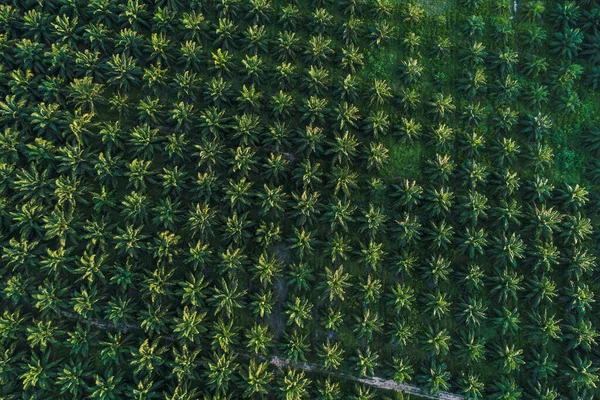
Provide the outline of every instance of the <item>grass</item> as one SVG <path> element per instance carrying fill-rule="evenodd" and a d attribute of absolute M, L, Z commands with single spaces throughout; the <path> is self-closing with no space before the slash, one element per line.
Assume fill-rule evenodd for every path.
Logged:
<path fill-rule="evenodd" d="M 585 173 L 585 161 L 586 163 L 585 151 L 583 148 L 583 134 L 579 126 L 569 127 L 565 127 L 562 129 L 556 129 L 550 139 L 550 141 L 554 150 L 555 158 L 554 164 L 552 170 L 554 177 L 557 181 L 565 181 L 569 183 L 574 183 L 581 182 Z"/>
<path fill-rule="evenodd" d="M 451 7 L 453 2 L 449 0 L 417 0 L 417 3 L 421 5 L 427 14 L 432 15 L 444 15 L 449 11 Z"/>
<path fill-rule="evenodd" d="M 391 136 L 387 136 L 384 142 L 389 151 L 389 159 L 385 169 L 380 172 L 383 178 L 410 178 L 414 179 L 421 176 L 421 167 L 422 149 L 420 143 L 411 143 L 401 142 Z"/>

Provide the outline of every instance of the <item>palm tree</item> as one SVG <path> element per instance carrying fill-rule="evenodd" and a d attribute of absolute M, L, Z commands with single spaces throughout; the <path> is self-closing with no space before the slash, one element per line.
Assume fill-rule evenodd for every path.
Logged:
<path fill-rule="evenodd" d="M 356 0 L 348 0 L 346 5 L 344 9 L 344 12 L 349 15 L 348 19 L 341 25 L 340 31 L 345 44 L 356 44 L 361 36 L 363 31 L 363 21 L 355 17 Z"/>
<path fill-rule="evenodd" d="M 327 377 L 323 380 L 319 380 L 317 384 L 317 388 L 319 396 L 318 395 L 317 399 L 322 400 L 337 400 L 342 398 L 340 383 L 332 381 L 330 377 Z"/>
<path fill-rule="evenodd" d="M 330 47 L 331 43 L 331 39 L 329 39 L 325 36 L 320 33 L 311 36 L 307 44 L 305 52 L 307 56 L 307 63 L 312 64 L 322 65 L 323 63 L 328 61 L 330 56 L 334 54 L 334 50 Z"/>
<path fill-rule="evenodd" d="M 496 309 L 494 313 L 498 316 L 491 320 L 494 325 L 499 328 L 502 335 L 506 335 L 508 332 L 513 335 L 519 331 L 520 327 L 519 325 L 521 321 L 519 315 L 518 309 L 515 307 L 511 309 L 503 306 L 501 309 Z"/>
<path fill-rule="evenodd" d="M 363 308 L 362 316 L 356 315 L 355 318 L 356 324 L 354 332 L 358 334 L 359 339 L 363 339 L 369 341 L 373 340 L 373 333 L 381 333 L 383 326 L 383 322 L 380 318 L 376 311 L 372 312 L 370 308 Z"/>
<path fill-rule="evenodd" d="M 91 377 L 91 373 L 89 369 L 88 361 L 83 363 L 80 361 L 76 363 L 72 359 L 71 362 L 60 371 L 57 373 L 56 382 L 60 389 L 61 394 L 69 393 L 69 395 L 77 397 L 84 392 L 84 389 L 89 385 L 85 382 Z"/>
<path fill-rule="evenodd" d="M 343 230 L 347 232 L 348 228 L 347 223 L 355 221 L 352 215 L 356 209 L 348 200 L 343 200 L 337 199 L 337 203 L 331 203 L 328 207 L 328 211 L 323 215 L 329 220 L 331 220 L 331 230 L 334 231 L 339 227 Z"/>
<path fill-rule="evenodd" d="M 350 198 L 352 190 L 358 188 L 358 181 L 359 175 L 355 172 L 350 170 L 349 166 L 346 165 L 342 167 L 338 166 L 333 167 L 329 177 L 330 182 L 328 186 L 333 187 L 333 195 L 337 197 L 341 191 L 345 198 Z"/>
<path fill-rule="evenodd" d="M 285 303 L 286 309 L 285 313 L 288 317 L 287 325 L 293 325 L 299 328 L 304 328 L 305 322 L 309 321 L 311 312 L 313 305 L 305 298 L 294 296 L 293 301 L 291 300 Z"/>
<path fill-rule="evenodd" d="M 370 238 L 374 238 L 378 232 L 385 233 L 386 227 L 386 222 L 388 221 L 389 217 L 384 213 L 383 209 L 377 207 L 370 203 L 369 206 L 369 211 L 365 212 L 363 217 L 359 217 L 359 221 L 362 223 L 359 229 L 361 233 L 367 231 L 369 234 Z"/>
<path fill-rule="evenodd" d="M 264 25 L 253 25 L 248 27 L 244 34 L 244 41 L 246 44 L 245 51 L 252 55 L 256 56 L 259 51 L 264 52 L 268 52 L 268 48 L 269 42 L 266 31 Z"/>
<path fill-rule="evenodd" d="M 302 333 L 298 330 L 294 329 L 291 334 L 284 333 L 284 337 L 287 343 L 282 344 L 282 349 L 286 357 L 295 362 L 299 360 L 306 361 L 305 353 L 311 349 L 310 345 L 307 341 L 307 335 Z"/>
<path fill-rule="evenodd" d="M 548 310 L 544 310 L 543 314 L 536 311 L 529 314 L 529 316 L 534 325 L 526 326 L 532 333 L 532 339 L 544 345 L 548 344 L 550 339 L 561 340 L 562 336 L 561 328 L 560 324 L 561 320 L 556 319 L 556 315 L 548 315 Z"/>
<path fill-rule="evenodd" d="M 424 379 L 424 383 L 428 391 L 432 394 L 436 394 L 443 390 L 448 390 L 450 386 L 449 381 L 451 375 L 449 371 L 447 371 L 447 365 L 444 363 L 439 363 L 434 360 L 432 360 L 430 365 L 425 365 L 423 369 L 425 378 Z"/>
<path fill-rule="evenodd" d="M 558 189 L 556 199 L 564 208 L 575 212 L 584 207 L 588 202 L 588 197 L 589 193 L 586 188 L 577 184 L 573 185 L 565 184 L 563 187 Z"/>
<path fill-rule="evenodd" d="M 564 337 L 569 340 L 568 347 L 570 349 L 576 349 L 581 348 L 581 351 L 590 352 L 592 346 L 600 335 L 594 328 L 591 321 L 582 316 L 577 317 L 569 316 L 566 327 L 567 333 Z M 544 332 L 555 333 L 555 334 L 552 338 L 557 339 L 561 338 L 560 326 L 557 325 L 559 321 L 553 320 L 555 330 L 545 329 Z M 534 321 L 543 328 L 547 325 L 546 318 L 542 319 L 538 315 L 534 315 Z"/>
<path fill-rule="evenodd" d="M 523 276 L 518 274 L 516 271 L 507 269 L 496 273 L 491 279 L 492 284 L 494 285 L 490 291 L 491 296 L 497 296 L 498 301 L 505 303 L 510 299 L 514 302 L 517 302 L 517 295 L 519 291 L 523 290 L 523 288 L 520 284 L 523 280 Z"/>
<path fill-rule="evenodd" d="M 263 59 L 256 55 L 250 56 L 246 55 L 242 62 L 242 67 L 240 71 L 244 76 L 245 74 L 245 79 L 250 82 L 259 84 L 263 81 L 264 71 L 265 68 Z"/>
<path fill-rule="evenodd" d="M 436 93 L 433 97 L 432 101 L 428 103 L 431 107 L 428 113 L 435 114 L 436 119 L 445 119 L 452 113 L 456 110 L 456 106 L 454 105 L 452 95 L 450 94 L 446 96 L 442 93 Z"/>
<path fill-rule="evenodd" d="M 383 110 L 379 110 L 375 111 L 371 111 L 369 115 L 365 121 L 366 123 L 365 128 L 373 134 L 374 138 L 377 138 L 381 135 L 386 136 L 389 129 L 390 122 L 388 118 L 390 116 Z"/>
<path fill-rule="evenodd" d="M 551 304 L 558 295 L 556 284 L 550 279 L 543 274 L 541 278 L 534 276 L 528 285 L 530 290 L 526 297 L 530 299 L 531 303 L 534 307 L 538 307 L 541 303 Z"/>
<path fill-rule="evenodd" d="M 351 128 L 357 128 L 357 121 L 360 119 L 359 110 L 354 104 L 349 103 L 345 101 L 341 101 L 338 105 L 335 110 L 336 114 L 337 114 L 336 119 L 339 123 L 339 130 L 342 131 L 347 130 Z"/>
<path fill-rule="evenodd" d="M 259 193 L 257 197 L 261 200 L 260 207 L 260 211 L 261 215 L 272 215 L 276 217 L 281 214 L 284 210 L 287 202 L 287 194 L 283 191 L 283 187 L 279 186 L 271 187 L 265 184 L 264 187 L 264 191 Z"/>
<path fill-rule="evenodd" d="M 369 148 L 367 154 L 367 168 L 372 169 L 381 170 L 389 160 L 389 152 L 386 146 L 382 143 L 370 143 Z"/>
<path fill-rule="evenodd" d="M 565 28 L 571 26 L 576 26 L 581 14 L 579 7 L 574 1 L 568 1 L 556 5 L 555 9 L 552 11 L 552 15 L 553 21 L 557 27 L 561 27 Z"/>
<path fill-rule="evenodd" d="M 326 68 L 320 67 L 310 66 L 307 71 L 307 75 L 303 81 L 302 87 L 308 91 L 312 95 L 321 95 L 328 90 L 330 78 L 329 72 Z"/>
<path fill-rule="evenodd" d="M 192 40 L 188 40 L 181 43 L 179 51 L 181 55 L 178 60 L 179 64 L 183 66 L 186 71 L 191 70 L 195 72 L 200 72 L 201 66 L 205 59 L 205 55 L 202 44 Z"/>
<path fill-rule="evenodd" d="M 548 353 L 545 349 L 539 352 L 534 349 L 532 350 L 533 356 L 532 364 L 529 368 L 532 372 L 535 377 L 539 380 L 543 380 L 556 374 L 556 370 L 558 363 L 554 360 L 554 356 Z"/>
<path fill-rule="evenodd" d="M 426 230 L 428 235 L 427 240 L 431 241 L 430 249 L 442 249 L 446 250 L 451 243 L 454 235 L 454 228 L 445 221 L 447 220 L 443 220 L 438 223 L 434 222 L 431 223 L 431 228 Z"/>
<path fill-rule="evenodd" d="M 347 260 L 350 252 L 351 248 L 348 238 L 344 235 L 340 235 L 337 231 L 335 235 L 330 237 L 326 243 L 326 247 L 331 256 L 331 262 L 334 263 L 337 261 Z"/>
<path fill-rule="evenodd" d="M 448 295 L 442 292 L 437 288 L 434 293 L 425 293 L 425 308 L 427 313 L 431 314 L 431 317 L 435 319 L 442 319 L 449 314 L 452 303 L 448 300 Z"/>
<path fill-rule="evenodd" d="M 585 241 L 590 238 L 593 231 L 591 219 L 582 216 L 580 212 L 578 212 L 574 215 L 569 215 L 564 222 L 564 227 L 560 235 L 564 239 L 566 243 L 570 243 L 577 245 Z M 575 251 L 578 252 L 577 248 Z"/>
<path fill-rule="evenodd" d="M 567 303 L 567 310 L 574 311 L 582 315 L 588 312 L 592 309 L 592 303 L 595 302 L 593 294 L 588 285 L 580 282 L 579 283 L 571 282 L 570 288 L 565 289 L 566 294 L 564 297 Z"/>
<path fill-rule="evenodd" d="M 105 376 L 95 375 L 95 384 L 89 398 L 96 398 L 110 400 L 116 400 L 123 393 L 123 389 L 120 384 L 123 378 L 123 374 L 118 372 L 115 374 L 112 369 L 108 369 L 103 375 Z"/>
<path fill-rule="evenodd" d="M 308 386 L 310 382 L 305 376 L 304 371 L 300 370 L 292 369 L 288 369 L 283 379 L 283 384 L 280 389 L 283 393 L 286 400 L 300 400 L 306 397 L 308 390 Z"/>
<path fill-rule="evenodd" d="M 489 209 L 487 196 L 474 190 L 470 191 L 465 200 L 462 204 L 460 216 L 464 221 L 469 221 L 474 225 L 478 222 L 479 218 L 486 219 L 487 217 L 487 210 Z M 467 236 L 474 237 L 481 237 L 479 241 L 483 247 L 486 241 L 485 241 L 483 232 L 476 233 L 474 232 L 469 232 Z"/>
<path fill-rule="evenodd" d="M 111 59 L 107 63 L 109 70 L 109 78 L 107 82 L 109 85 L 113 85 L 127 92 L 132 85 L 138 85 L 141 74 L 141 70 L 137 65 L 136 60 L 130 56 L 118 54 L 113 54 Z"/>
<path fill-rule="evenodd" d="M 283 25 L 283 29 L 290 30 L 296 30 L 298 23 L 300 19 L 300 11 L 296 5 L 292 4 L 288 4 L 280 9 L 280 18 L 278 22 Z"/>
<path fill-rule="evenodd" d="M 529 21 L 533 22 L 541 19 L 545 11 L 545 7 L 543 1 L 539 0 L 533 0 L 524 4 L 525 16 Z"/>
<path fill-rule="evenodd" d="M 22 381 L 23 388 L 26 392 L 30 388 L 41 391 L 49 390 L 51 388 L 50 381 L 52 379 L 56 376 L 54 369 L 56 365 L 56 361 L 52 362 L 50 360 L 50 352 L 43 352 L 41 358 L 35 353 L 33 353 L 29 362 L 21 366 L 22 371 L 24 371 L 18 378 Z"/>
<path fill-rule="evenodd" d="M 360 51 L 360 49 L 353 44 L 351 44 L 346 47 L 342 49 L 341 61 L 341 65 L 351 73 L 355 73 L 359 68 L 363 66 L 364 62 L 364 55 Z"/>
<path fill-rule="evenodd" d="M 300 110 L 303 114 L 300 121 L 308 121 L 309 125 L 311 125 L 317 121 L 322 125 L 325 124 L 325 117 L 329 114 L 330 110 L 328 107 L 328 100 L 325 98 L 321 98 L 315 95 L 313 95 L 308 98 L 305 98 L 302 105 L 300 106 Z"/>
<path fill-rule="evenodd" d="M 314 223 L 319 213 L 320 215 L 320 206 L 319 202 L 320 192 L 312 192 L 308 190 L 304 190 L 301 195 L 295 192 L 291 194 L 296 204 L 292 207 L 294 208 L 292 215 L 298 219 L 298 223 L 301 225 Z"/>
<path fill-rule="evenodd" d="M 458 88 L 460 89 L 471 98 L 473 98 L 479 93 L 484 93 L 486 90 L 487 80 L 484 69 L 479 67 L 472 72 L 469 71 L 465 73 L 464 77 L 458 80 Z"/>
<path fill-rule="evenodd" d="M 240 290 L 238 280 L 235 278 L 230 279 L 228 283 L 223 277 L 221 280 L 220 286 L 213 289 L 214 293 L 209 302 L 213 303 L 215 307 L 215 315 L 219 313 L 224 313 L 229 319 L 234 315 L 235 309 L 239 309 L 243 307 L 244 303 L 243 299 L 246 293 L 246 290 Z"/>
<path fill-rule="evenodd" d="M 493 399 L 518 399 L 522 397 L 522 389 L 517 383 L 514 377 L 502 376 L 499 380 L 494 383 L 490 389 L 491 397 Z"/>
<path fill-rule="evenodd" d="M 399 220 L 395 220 L 396 225 L 394 231 L 399 234 L 400 243 L 403 245 L 413 245 L 417 243 L 421 236 L 422 232 L 422 225 L 420 222 L 418 217 L 414 215 L 407 213 L 403 213 L 403 219 Z"/>
<path fill-rule="evenodd" d="M 467 373 L 462 372 L 459 385 L 461 392 L 465 394 L 469 399 L 478 400 L 483 399 L 483 393 L 485 386 L 481 379 L 479 375 L 475 374 L 470 368 Z"/>
<path fill-rule="evenodd" d="M 327 370 L 337 370 L 340 366 L 344 360 L 344 350 L 340 347 L 340 343 L 336 342 L 332 343 L 328 337 L 326 343 L 322 344 L 321 349 L 317 353 L 318 357 L 322 359 L 323 367 Z"/>
<path fill-rule="evenodd" d="M 466 326 L 474 328 L 481 326 L 481 324 L 486 318 L 487 305 L 485 305 L 482 299 L 472 296 L 468 296 L 459 306 L 460 311 L 457 318 L 460 322 L 464 322 Z"/>
<path fill-rule="evenodd" d="M 443 186 L 439 189 L 434 189 L 428 192 L 425 197 L 429 201 L 426 205 L 426 209 L 431 215 L 436 216 L 444 216 L 448 215 L 451 211 L 452 206 L 454 198 L 454 193 L 450 191 L 448 187 Z"/>
<path fill-rule="evenodd" d="M 422 277 L 428 281 L 432 281 L 435 286 L 438 286 L 440 283 L 448 281 L 448 277 L 452 270 L 450 261 L 442 256 L 438 255 L 439 256 L 428 258 L 423 268 L 423 272 Z"/>
<path fill-rule="evenodd" d="M 476 336 L 474 332 L 470 331 L 467 336 L 463 338 L 461 345 L 459 346 L 457 352 L 460 357 L 466 361 L 468 365 L 477 365 L 486 359 L 486 354 L 486 338 L 483 336 Z"/>
<path fill-rule="evenodd" d="M 553 42 L 551 42 L 551 52 L 561 57 L 571 59 L 576 57 L 581 49 L 581 45 L 584 37 L 582 32 L 577 28 L 573 29 L 569 28 L 565 28 L 563 32 L 559 32 L 555 33 Z"/>
<path fill-rule="evenodd" d="M 509 345 L 504 343 L 504 346 L 498 346 L 496 352 L 498 356 L 498 360 L 504 373 L 508 374 L 514 371 L 518 371 L 521 365 L 526 364 L 522 357 L 523 351 L 522 349 L 515 349 L 515 344 Z"/>
<path fill-rule="evenodd" d="M 451 338 L 450 337 L 446 329 L 442 329 L 436 332 L 431 326 L 428 326 L 428 330 L 425 334 L 424 341 L 424 347 L 428 352 L 432 352 L 436 355 L 442 354 L 443 355 L 448 353 L 450 344 L 449 342 Z"/>
<path fill-rule="evenodd" d="M 567 359 L 567 363 L 569 367 L 566 374 L 569 379 L 567 384 L 573 391 L 576 396 L 581 396 L 586 397 L 594 392 L 597 387 L 599 368 L 594 365 L 593 361 L 586 356 L 582 356 L 576 352 L 574 359 Z"/>
<path fill-rule="evenodd" d="M 483 17 L 476 15 L 470 15 L 466 20 L 464 25 L 462 29 L 463 34 L 468 37 L 474 40 L 481 39 L 485 27 L 485 23 Z"/>
<path fill-rule="evenodd" d="M 267 318 L 271 315 L 274 303 L 273 292 L 269 290 L 261 290 L 250 297 L 254 300 L 250 303 L 253 309 L 253 313 L 261 318 Z"/>
<path fill-rule="evenodd" d="M 347 164 L 351 163 L 357 152 L 357 148 L 359 143 L 355 135 L 352 134 L 346 131 L 342 134 L 344 135 L 338 134 L 336 135 L 333 142 L 329 143 L 331 147 L 324 153 L 327 154 L 333 154 L 333 164 Z"/>
<path fill-rule="evenodd" d="M 480 42 L 475 41 L 470 47 L 466 48 L 461 52 L 459 60 L 467 65 L 472 67 L 483 64 L 487 56 L 486 47 Z"/>
<path fill-rule="evenodd" d="M 255 359 L 251 359 L 246 372 L 243 376 L 247 386 L 244 392 L 244 396 L 249 398 L 258 395 L 265 395 L 269 393 L 268 387 L 273 378 L 273 374 L 268 369 L 268 362 L 259 362 Z"/>
<path fill-rule="evenodd" d="M 442 183 L 446 183 L 450 178 L 455 169 L 455 165 L 451 158 L 449 154 L 444 154 L 436 153 L 435 158 L 427 160 L 427 170 L 433 182 L 438 180 Z"/>
<path fill-rule="evenodd" d="M 290 62 L 295 61 L 298 54 L 300 50 L 300 39 L 295 32 L 291 31 L 283 31 L 278 33 L 277 41 L 277 46 L 275 52 L 279 61 L 286 62 Z"/>
<path fill-rule="evenodd" d="M 513 232 L 508 238 L 504 232 L 499 238 L 494 238 L 492 246 L 494 259 L 504 265 L 509 264 L 515 267 L 517 264 L 517 260 L 523 258 L 526 246 L 520 236 Z"/>
<path fill-rule="evenodd" d="M 253 354 L 266 356 L 271 345 L 271 341 L 273 340 L 273 337 L 269 330 L 268 326 L 255 323 L 251 329 L 246 332 L 246 336 L 248 340 L 247 347 Z"/>
<path fill-rule="evenodd" d="M 371 39 L 371 45 L 378 48 L 382 45 L 386 44 L 393 39 L 395 34 L 395 30 L 393 26 L 385 20 L 378 20 L 373 26 L 369 27 L 369 39 Z"/>
<path fill-rule="evenodd" d="M 509 74 L 513 72 L 514 67 L 518 62 L 518 53 L 510 48 L 506 47 L 499 51 L 497 55 L 492 58 L 491 64 L 499 69 L 501 76 L 505 77 Z"/>
<path fill-rule="evenodd" d="M 408 32 L 402 42 L 406 49 L 408 50 L 409 54 L 414 55 L 416 51 L 418 51 L 419 48 L 421 44 L 421 37 L 416 34 L 417 33 L 412 32 Z"/>
<path fill-rule="evenodd" d="M 272 6 L 270 0 L 249 0 L 249 9 L 246 18 L 252 20 L 252 23 L 256 24 L 269 22 L 269 15 L 272 11 Z"/>
<path fill-rule="evenodd" d="M 370 105 L 375 104 L 379 106 L 385 105 L 392 96 L 392 91 L 391 87 L 386 80 L 374 79 L 372 87 L 370 89 Z"/>
<path fill-rule="evenodd" d="M 378 353 L 371 350 L 371 349 L 368 345 L 364 352 L 359 349 L 357 351 L 357 357 L 353 359 L 356 361 L 357 365 L 356 367 L 360 375 L 365 376 L 371 376 L 375 375 L 375 370 L 379 365 L 378 361 L 379 357 Z"/>
<path fill-rule="evenodd" d="M 213 352 L 212 355 L 211 360 L 207 362 L 208 370 L 205 372 L 208 379 L 208 386 L 214 390 L 218 394 L 224 394 L 228 392 L 229 386 L 232 381 L 234 372 L 236 372 L 238 365 L 235 361 L 236 355 L 231 353 L 221 353 Z"/>

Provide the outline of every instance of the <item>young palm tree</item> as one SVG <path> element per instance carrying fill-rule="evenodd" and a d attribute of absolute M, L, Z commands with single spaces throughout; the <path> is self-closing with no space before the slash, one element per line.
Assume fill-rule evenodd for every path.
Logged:
<path fill-rule="evenodd" d="M 244 303 L 243 298 L 246 294 L 246 290 L 240 290 L 238 280 L 235 278 L 230 279 L 229 282 L 222 278 L 220 286 L 214 288 L 214 294 L 209 301 L 215 305 L 215 314 L 222 313 L 230 319 L 234 314 L 235 310 L 244 307 Z"/>
<path fill-rule="evenodd" d="M 568 385 L 577 396 L 586 396 L 591 394 L 596 390 L 598 378 L 597 374 L 600 369 L 587 357 L 576 353 L 574 359 L 568 359 L 567 361 L 569 369 L 566 373 L 569 379 Z"/>
<path fill-rule="evenodd" d="M 304 371 L 289 368 L 287 371 L 283 379 L 283 385 L 279 388 L 283 393 L 285 400 L 300 400 L 306 397 L 308 391 L 308 387 L 310 383 L 309 379 L 305 377 Z"/>
<path fill-rule="evenodd" d="M 351 163 L 357 152 L 358 142 L 355 136 L 351 134 L 346 130 L 343 135 L 336 135 L 335 139 L 330 145 L 331 147 L 327 150 L 325 154 L 333 154 L 333 164 L 346 164 Z"/>
<path fill-rule="evenodd" d="M 393 26 L 385 20 L 379 20 L 372 26 L 368 28 L 370 32 L 368 37 L 371 39 L 371 45 L 378 48 L 386 44 L 393 39 L 395 34 L 395 30 Z"/>
<path fill-rule="evenodd" d="M 332 343 L 328 337 L 326 343 L 322 344 L 321 349 L 316 353 L 322 360 L 323 366 L 325 370 L 337 370 L 340 366 L 344 360 L 344 350 L 340 347 L 340 343 L 336 342 Z"/>
<path fill-rule="evenodd" d="M 235 361 L 236 355 L 231 353 L 227 353 L 213 352 L 210 361 L 207 362 L 208 370 L 205 372 L 208 379 L 208 386 L 216 392 L 216 394 L 223 394 L 228 393 L 229 387 L 232 381 L 234 372 L 236 372 L 238 365 Z"/>
<path fill-rule="evenodd" d="M 277 45 L 275 52 L 279 61 L 286 62 L 290 62 L 295 61 L 301 49 L 300 44 L 300 39 L 295 32 L 291 31 L 283 31 L 278 33 L 278 36 L 276 41 Z"/>
<path fill-rule="evenodd" d="M 448 299 L 448 295 L 442 292 L 437 288 L 434 293 L 425 293 L 425 308 L 427 313 L 430 314 L 433 319 L 443 319 L 449 314 L 452 303 Z"/>
<path fill-rule="evenodd" d="M 273 378 L 273 374 L 269 370 L 268 363 L 264 362 L 260 363 L 254 359 L 251 359 L 246 372 L 243 376 L 247 386 L 243 396 L 248 397 L 252 397 L 258 395 L 268 395 L 269 392 L 268 387 Z"/>
<path fill-rule="evenodd" d="M 446 119 L 456 110 L 456 106 L 454 105 L 452 95 L 448 95 L 446 96 L 442 93 L 436 93 L 433 97 L 432 101 L 428 103 L 431 107 L 428 113 L 434 114 L 437 119 Z"/>
<path fill-rule="evenodd" d="M 288 317 L 287 325 L 292 325 L 298 328 L 303 328 L 308 320 L 309 322 L 310 315 L 313 305 L 305 298 L 294 296 L 293 301 L 289 301 L 285 303 L 286 309 L 285 313 Z"/>
<path fill-rule="evenodd" d="M 360 51 L 360 49 L 353 44 L 351 44 L 346 47 L 342 48 L 341 63 L 342 67 L 346 69 L 351 73 L 355 73 L 358 69 L 362 67 L 364 63 L 364 55 Z"/>
<path fill-rule="evenodd" d="M 436 355 L 442 354 L 443 355 L 448 353 L 449 349 L 451 343 L 449 343 L 451 338 L 448 334 L 446 328 L 436 332 L 431 326 L 429 326 L 424 338 L 424 347 L 427 351 L 432 353 Z"/>
<path fill-rule="evenodd" d="M 436 394 L 443 390 L 448 390 L 450 386 L 448 382 L 451 376 L 450 372 L 447 371 L 447 367 L 445 363 L 439 363 L 434 360 L 432 360 L 430 365 L 424 366 L 423 370 L 425 378 L 424 379 L 424 383 L 429 393 Z"/>
<path fill-rule="evenodd" d="M 129 90 L 132 85 L 139 85 L 139 79 L 141 75 L 141 70 L 137 65 L 136 60 L 132 57 L 119 54 L 113 54 L 111 59 L 107 63 L 109 70 L 108 74 L 109 78 L 107 82 L 109 85 L 113 85 L 125 91 Z"/>
<path fill-rule="evenodd" d="M 307 71 L 307 75 L 303 83 L 302 87 L 308 91 L 312 95 L 321 95 L 325 93 L 329 87 L 330 81 L 329 71 L 322 67 L 318 67 L 310 66 Z"/>
<path fill-rule="evenodd" d="M 330 47 L 331 43 L 331 40 L 319 33 L 315 35 L 311 36 L 306 46 L 305 54 L 307 55 L 307 63 L 321 65 L 326 62 L 329 61 L 330 57 L 334 54 L 334 50 Z"/>

